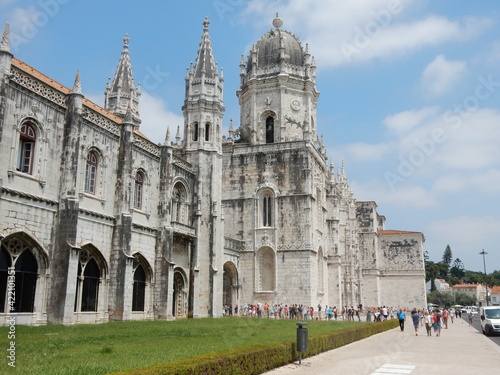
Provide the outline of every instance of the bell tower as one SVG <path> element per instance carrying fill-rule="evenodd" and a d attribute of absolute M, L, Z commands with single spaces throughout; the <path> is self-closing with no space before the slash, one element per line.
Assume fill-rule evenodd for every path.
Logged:
<path fill-rule="evenodd" d="M 240 135 L 242 143 L 255 144 L 277 143 L 302 140 L 317 141 L 316 120 L 316 109 L 319 93 L 316 88 L 315 77 L 315 63 L 309 52 L 308 46 L 303 48 L 297 36 L 285 30 L 281 29 L 283 22 L 277 14 L 273 22 L 274 28 L 269 31 L 252 47 L 246 63 L 242 55 L 240 66 L 240 88 L 237 92 L 240 106 Z"/>

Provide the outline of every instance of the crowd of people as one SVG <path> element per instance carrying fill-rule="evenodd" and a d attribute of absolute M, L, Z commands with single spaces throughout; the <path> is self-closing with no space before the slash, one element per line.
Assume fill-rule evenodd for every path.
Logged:
<path fill-rule="evenodd" d="M 390 319 L 398 319 L 401 331 L 404 331 L 407 318 L 411 323 L 418 337 L 420 327 L 424 327 L 428 336 L 434 335 L 439 337 L 443 328 L 448 329 L 449 322 L 453 323 L 455 318 L 461 318 L 462 312 L 458 309 L 438 309 L 434 308 L 416 309 L 410 310 L 406 309 L 396 309 L 386 306 L 364 308 L 361 304 L 355 307 L 346 305 L 339 308 L 336 306 L 323 306 L 319 304 L 315 307 L 296 304 L 278 304 L 272 305 L 259 303 L 238 306 L 224 305 L 222 311 L 222 316 L 227 317 L 235 316 L 246 317 L 283 319 L 320 320 L 332 320 L 355 321 L 365 320 L 369 322 L 378 322 Z M 469 325 L 471 325 L 473 320 L 472 312 L 469 316 Z"/>
<path fill-rule="evenodd" d="M 227 317 L 233 316 L 270 318 L 281 319 L 297 319 L 336 320 L 361 321 L 362 305 L 356 307 L 352 306 L 343 306 L 339 308 L 327 305 L 323 306 L 319 304 L 315 307 L 296 304 L 280 304 L 270 305 L 266 303 L 262 304 L 251 304 L 238 306 L 228 305 L 224 305 L 222 311 L 222 316 Z"/>
<path fill-rule="evenodd" d="M 405 322 L 409 314 L 412 324 L 416 336 L 418 336 L 420 326 L 421 327 L 425 327 L 427 336 L 432 336 L 433 332 L 435 336 L 439 337 L 443 328 L 448 330 L 449 322 L 453 323 L 455 318 L 461 318 L 462 314 L 460 310 L 450 309 L 441 309 L 435 308 L 421 309 L 417 310 L 415 307 L 408 315 L 406 310 L 400 309 L 397 313 L 397 319 L 398 317 L 401 331 L 404 331 L 405 327 Z M 469 317 L 469 325 L 471 325 L 473 320 L 474 315 L 470 312 Z"/>

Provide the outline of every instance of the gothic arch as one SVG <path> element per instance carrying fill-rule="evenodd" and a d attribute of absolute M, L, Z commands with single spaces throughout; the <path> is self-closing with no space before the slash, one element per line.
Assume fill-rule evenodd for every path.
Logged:
<path fill-rule="evenodd" d="M 174 268 L 173 283 L 172 313 L 173 318 L 183 318 L 187 317 L 188 309 L 188 279 L 186 274 L 181 267 Z"/>
<path fill-rule="evenodd" d="M 1 242 L 0 253 L 0 313 L 19 312 L 36 313 L 40 314 L 45 312 L 45 301 L 46 287 L 49 259 L 42 246 L 37 243 L 32 237 L 23 232 L 17 232 L 5 237 Z M 9 283 L 9 276 L 15 276 L 15 299 L 11 301 L 8 300 L 8 289 L 13 286 Z M 12 306 L 9 302 L 13 302 Z"/>
<path fill-rule="evenodd" d="M 276 256 L 275 252 L 272 248 L 268 247 L 262 247 L 257 251 L 256 258 L 256 290 L 268 292 L 269 291 L 275 291 L 276 285 Z"/>
<path fill-rule="evenodd" d="M 267 144 L 274 143 L 277 138 L 278 138 L 277 133 L 277 117 L 275 112 L 271 111 L 266 111 L 261 114 L 261 119 L 260 121 L 263 126 L 263 139 Z"/>
<path fill-rule="evenodd" d="M 146 203 L 148 195 L 146 190 L 148 185 L 148 176 L 146 172 L 143 168 L 136 168 L 134 175 L 134 188 L 132 193 L 133 199 L 133 208 L 135 209 L 142 210 L 146 207 Z"/>
<path fill-rule="evenodd" d="M 173 185 L 171 195 L 171 221 L 185 224 L 190 225 L 191 211 L 190 199 L 191 195 L 187 185 L 184 180 L 180 179 L 175 179 Z"/>
<path fill-rule="evenodd" d="M 229 261 L 224 263 L 223 270 L 223 305 L 231 305 L 236 306 L 238 303 L 238 288 L 239 284 L 238 279 L 238 271 L 236 267 L 233 262 Z"/>
<path fill-rule="evenodd" d="M 133 255 L 134 259 L 132 271 L 133 275 L 132 300 L 132 311 L 149 311 L 150 300 L 151 283 L 153 272 L 149 263 L 145 257 L 137 251 L 131 255 Z"/>
<path fill-rule="evenodd" d="M 106 299 L 106 278 L 108 274 L 108 268 L 107 263 L 99 250 L 91 244 L 87 244 L 79 249 L 76 283 L 74 312 L 78 313 L 85 312 L 94 312 L 98 313 L 104 311 L 104 302 Z"/>
<path fill-rule="evenodd" d="M 34 176 L 42 175 L 43 164 L 39 162 L 43 160 L 44 148 L 44 142 L 42 141 L 45 137 L 46 132 L 41 122 L 36 119 L 32 116 L 23 116 L 16 126 L 17 136 L 13 138 L 13 150 L 11 162 L 11 169 Z"/>
<path fill-rule="evenodd" d="M 256 225 L 258 228 L 267 227 L 275 227 L 276 213 L 276 194 L 275 190 L 269 187 L 263 187 L 258 190 L 256 195 L 257 199 L 256 205 L 257 203 Z"/>
<path fill-rule="evenodd" d="M 81 174 L 82 188 L 85 193 L 97 197 L 104 195 L 103 187 L 106 184 L 103 184 L 105 164 L 105 158 L 103 153 L 98 147 L 94 146 L 90 146 L 85 148 L 85 152 L 81 154 L 83 166 L 81 169 Z M 91 175 L 92 169 L 91 164 L 93 163 L 89 159 L 90 155 L 95 155 L 97 157 L 97 161 L 95 163 L 95 167 L 94 175 L 95 173 L 94 189 L 89 189 L 92 185 L 91 180 Z"/>

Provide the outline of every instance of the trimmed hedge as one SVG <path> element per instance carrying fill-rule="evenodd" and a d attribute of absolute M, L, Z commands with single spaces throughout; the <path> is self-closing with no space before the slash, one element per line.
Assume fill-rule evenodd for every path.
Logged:
<path fill-rule="evenodd" d="M 242 375 L 259 374 L 298 360 L 299 354 L 296 350 L 296 341 L 292 339 L 279 343 L 266 344 L 229 350 L 225 351 L 210 353 L 199 356 L 152 366 L 145 368 L 115 372 L 109 375 L 212 375 L 223 374 Z M 362 339 L 398 326 L 398 321 L 394 319 L 381 322 L 316 335 L 309 337 L 308 351 L 301 354 L 303 359 Z"/>

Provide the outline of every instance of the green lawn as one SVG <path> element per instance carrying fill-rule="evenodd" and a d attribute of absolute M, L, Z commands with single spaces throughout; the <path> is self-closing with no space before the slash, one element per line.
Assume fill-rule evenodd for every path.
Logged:
<path fill-rule="evenodd" d="M 283 320 L 248 318 L 225 318 L 223 319 L 189 319 L 169 322 L 165 321 L 113 322 L 97 325 L 77 325 L 73 326 L 51 325 L 37 327 L 23 326 L 16 326 L 16 369 L 7 366 L 9 361 L 5 355 L 0 356 L 0 374 L 57 375 L 98 375 L 120 370 L 143 367 L 159 363 L 163 363 L 211 352 L 265 343 L 277 342 L 296 337 L 296 320 Z M 309 336 L 320 333 L 367 323 L 331 321 L 308 321 Z M 8 327 L 0 327 L 0 347 L 5 354 L 9 352 Z"/>

